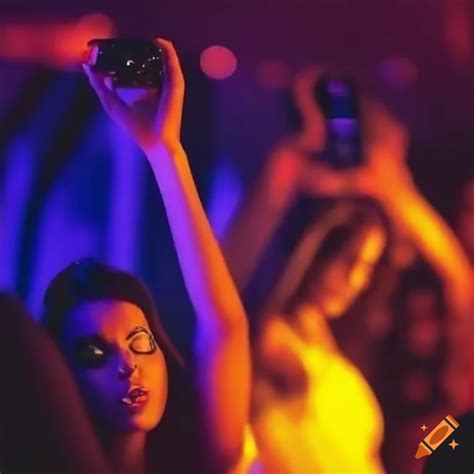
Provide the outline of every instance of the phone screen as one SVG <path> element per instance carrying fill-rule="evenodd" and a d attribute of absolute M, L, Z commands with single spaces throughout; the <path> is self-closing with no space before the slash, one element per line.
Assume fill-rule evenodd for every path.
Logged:
<path fill-rule="evenodd" d="M 326 119 L 328 142 L 327 148 L 322 155 L 323 159 L 335 167 L 340 168 L 359 166 L 362 160 L 359 116 L 354 83 L 348 79 L 341 79 L 337 78 L 323 77 L 318 82 L 315 87 L 314 95 Z"/>
<path fill-rule="evenodd" d="M 88 42 L 89 49 L 89 63 L 94 70 L 102 72 L 112 77 L 116 87 L 161 87 L 163 76 L 163 61 L 160 49 L 151 40 L 119 39 L 104 39 L 102 40 L 92 40 Z"/>

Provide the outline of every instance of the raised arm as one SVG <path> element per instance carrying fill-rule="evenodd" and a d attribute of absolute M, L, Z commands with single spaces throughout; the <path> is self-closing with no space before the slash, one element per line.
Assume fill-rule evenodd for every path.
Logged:
<path fill-rule="evenodd" d="M 337 173 L 322 166 L 314 167 L 312 173 L 308 174 L 308 185 L 315 193 L 343 195 L 357 194 L 370 196 L 381 205 L 396 228 L 410 239 L 425 259 L 433 268 L 443 282 L 449 304 L 459 318 L 467 318 L 472 310 L 473 287 L 472 272 L 468 259 L 453 231 L 415 185 L 406 163 L 406 155 L 408 140 L 408 132 L 404 125 L 393 117 L 382 104 L 369 100 L 365 100 L 363 109 L 366 128 L 364 139 L 366 164 L 359 169 Z"/>
<path fill-rule="evenodd" d="M 271 239 L 297 195 L 298 182 L 305 164 L 305 157 L 289 145 L 282 145 L 271 152 L 265 165 L 263 171 L 246 197 L 243 204 L 232 221 L 221 243 L 223 252 L 235 282 L 240 291 L 244 290 L 255 272 L 258 263 Z"/>
<path fill-rule="evenodd" d="M 366 100 L 364 108 L 365 138 L 365 165 L 358 169 L 338 173 L 323 166 L 315 166 L 307 176 L 306 186 L 316 194 L 345 195 L 366 195 L 376 200 L 382 207 L 396 228 L 411 240 L 425 260 L 429 263 L 442 281 L 451 320 L 447 326 L 450 353 L 446 375 L 446 380 L 451 380 L 449 389 L 460 408 L 466 403 L 466 384 L 470 377 L 474 380 L 474 367 L 472 361 L 472 341 L 474 334 L 473 310 L 474 304 L 474 279 L 469 262 L 455 234 L 416 186 L 405 163 L 408 138 L 407 129 L 391 115 L 382 104 Z M 454 376 L 460 383 L 453 383 Z M 459 388 L 454 395 L 456 385 Z"/>
<path fill-rule="evenodd" d="M 360 180 L 359 187 L 362 192 L 367 192 L 379 201 L 393 221 L 412 241 L 444 282 L 445 291 L 456 315 L 460 317 L 467 317 L 472 309 L 472 273 L 468 259 L 453 231 L 415 185 L 405 164 L 408 135 L 406 128 L 380 104 L 369 101 L 366 106 L 367 121 L 371 128 L 368 132 L 368 147 L 367 151 L 371 172 Z"/>
<path fill-rule="evenodd" d="M 181 119 L 184 93 L 184 81 L 176 53 L 171 43 L 160 39 L 157 44 L 164 50 L 166 71 L 165 82 L 157 111 L 152 117 L 141 115 L 119 98 L 108 81 L 85 69 L 108 114 L 131 135 L 146 154 L 161 192 L 185 283 L 197 317 L 197 334 L 195 340 L 196 376 L 209 448 L 209 455 L 220 472 L 225 472 L 232 468 L 238 460 L 241 453 L 244 429 L 248 419 L 250 384 L 250 358 L 247 321 L 240 299 L 217 242 L 213 234 L 197 192 L 186 154 L 180 142 Z"/>

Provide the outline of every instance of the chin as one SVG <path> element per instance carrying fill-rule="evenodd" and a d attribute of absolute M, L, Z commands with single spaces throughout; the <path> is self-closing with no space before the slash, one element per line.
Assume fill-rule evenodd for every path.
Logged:
<path fill-rule="evenodd" d="M 154 414 L 152 415 L 144 413 L 140 413 L 132 416 L 126 420 L 124 422 L 121 427 L 123 429 L 126 431 L 135 431 L 148 432 L 154 429 L 159 424 L 161 417 L 159 417 Z"/>
<path fill-rule="evenodd" d="M 324 313 L 328 319 L 337 319 L 343 316 L 346 312 L 349 306 L 349 304 L 344 301 L 336 300 L 326 301 L 322 306 Z"/>
<path fill-rule="evenodd" d="M 138 431 L 142 431 L 147 432 L 151 431 L 158 426 L 159 422 L 160 421 L 152 420 L 153 421 L 145 420 L 134 420 L 133 425 L 134 429 Z"/>

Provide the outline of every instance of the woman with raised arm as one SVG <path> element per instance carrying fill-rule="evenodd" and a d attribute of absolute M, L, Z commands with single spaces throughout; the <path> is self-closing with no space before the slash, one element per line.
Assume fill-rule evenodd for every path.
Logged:
<path fill-rule="evenodd" d="M 184 438 L 172 438 L 166 428 L 174 429 L 173 422 L 185 424 L 188 432 L 193 432 L 191 411 L 169 412 L 169 406 L 186 397 L 192 385 L 178 387 L 174 384 L 173 373 L 182 369 L 182 360 L 167 339 L 158 321 L 152 300 L 141 282 L 132 275 L 87 259 L 71 265 L 58 275 L 49 286 L 45 299 L 45 323 L 63 351 L 74 374 L 99 437 L 115 471 L 120 473 L 191 472 L 198 470 L 198 465 L 191 462 L 191 447 Z M 193 360 L 191 366 L 197 402 L 197 430 L 200 436 L 204 472 L 231 473 L 238 469 L 243 447 L 244 431 L 248 415 L 250 371 L 247 319 L 238 294 L 199 199 L 186 154 L 180 140 L 182 111 L 185 85 L 177 55 L 171 43 L 157 38 L 156 42 L 165 54 L 165 79 L 159 102 L 156 91 L 147 94 L 138 107 L 125 103 L 113 88 L 111 80 L 93 72 L 87 65 L 84 69 L 106 112 L 143 150 L 152 169 L 162 196 L 185 283 L 197 317 Z M 155 434 L 159 440 L 157 449 L 151 441 Z M 171 455 L 171 463 L 164 462 Z"/>
<path fill-rule="evenodd" d="M 360 168 L 343 172 L 336 172 L 324 165 L 316 165 L 306 174 L 304 186 L 308 192 L 318 195 L 343 196 L 366 196 L 378 203 L 396 230 L 413 245 L 441 281 L 447 310 L 451 318 L 447 325 L 448 333 L 449 356 L 446 381 L 453 399 L 454 407 L 460 410 L 466 408 L 469 398 L 469 380 L 474 377 L 474 369 L 469 353 L 474 332 L 474 282 L 469 260 L 454 232 L 417 188 L 406 164 L 406 157 L 408 142 L 408 130 L 380 103 L 366 99 L 361 102 L 365 123 L 365 164 Z"/>
<path fill-rule="evenodd" d="M 223 243 L 224 253 L 240 288 L 246 287 L 267 244 L 299 195 L 329 196 L 343 199 L 331 213 L 308 227 L 284 271 L 263 315 L 254 347 L 254 370 L 252 422 L 262 461 L 286 468 L 286 473 L 312 469 L 321 472 L 347 471 L 378 472 L 382 470 L 379 455 L 383 424 L 380 408 L 362 375 L 339 350 L 326 319 L 343 315 L 371 281 L 375 266 L 380 259 L 388 237 L 385 219 L 376 211 L 359 210 L 347 202 L 355 198 L 369 198 L 383 210 L 392 227 L 398 229 L 409 238 L 441 277 L 456 315 L 450 326 L 456 337 L 463 332 L 472 298 L 471 283 L 467 261 L 453 233 L 416 188 L 404 163 L 407 143 L 407 131 L 379 104 L 363 101 L 364 145 L 364 165 L 347 171 L 336 171 L 309 158 L 325 148 L 325 120 L 313 96 L 314 85 L 321 72 L 312 67 L 299 75 L 295 83 L 295 101 L 303 119 L 302 133 L 286 140 L 272 152 L 258 183 L 233 222 Z M 363 413 L 367 422 L 354 423 L 354 412 Z"/>

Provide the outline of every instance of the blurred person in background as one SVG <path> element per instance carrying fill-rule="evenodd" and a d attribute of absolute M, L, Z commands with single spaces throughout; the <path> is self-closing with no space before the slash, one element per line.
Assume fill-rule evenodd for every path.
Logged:
<path fill-rule="evenodd" d="M 113 473 L 98 442 L 75 383 L 60 352 L 45 331 L 37 325 L 22 303 L 15 296 L 0 292 L 0 366 L 4 379 L 0 397 L 0 471 L 6 473 L 85 473 L 90 472 Z"/>
<path fill-rule="evenodd" d="M 368 205 L 341 203 L 312 225 L 304 234 L 291 256 L 261 320 L 255 346 L 255 379 L 253 389 L 253 425 L 262 460 L 274 469 L 278 466 L 285 466 L 286 472 L 383 472 L 379 455 L 383 432 L 383 417 L 374 394 L 360 371 L 341 351 L 331 329 L 331 321 L 340 318 L 368 286 L 378 266 L 387 243 L 387 231 L 382 217 Z"/>
<path fill-rule="evenodd" d="M 344 207 L 353 199 L 367 198 L 383 211 L 385 218 L 367 209 L 351 221 L 351 212 L 347 211 L 342 221 L 329 214 L 319 222 L 311 223 L 280 281 L 260 317 L 254 338 L 253 351 L 255 365 L 252 420 L 256 438 L 264 462 L 277 467 L 283 472 L 327 472 L 342 471 L 379 472 L 383 470 L 379 456 L 383 425 L 380 408 L 366 380 L 336 344 L 328 320 L 347 313 L 374 277 L 374 270 L 391 238 L 389 228 L 409 242 L 434 270 L 440 280 L 449 310 L 448 337 L 454 362 L 449 367 L 458 376 L 452 390 L 458 409 L 466 405 L 467 391 L 466 358 L 459 348 L 467 346 L 469 313 L 472 295 L 469 263 L 455 235 L 417 188 L 406 164 L 408 133 L 405 127 L 389 113 L 382 104 L 366 99 L 361 100 L 363 164 L 355 168 L 336 170 L 325 164 L 316 162 L 312 157 L 325 149 L 327 140 L 325 119 L 313 97 L 314 84 L 321 75 L 321 70 L 310 68 L 297 76 L 293 90 L 296 105 L 303 119 L 303 129 L 298 135 L 286 139 L 272 151 L 261 175 L 230 227 L 223 243 L 224 253 L 239 288 L 246 289 L 260 259 L 277 228 L 284 222 L 290 208 L 300 196 L 330 197 Z M 327 255 L 318 262 L 318 250 L 332 243 L 336 248 Z M 340 247 L 331 231 L 343 227 L 347 220 Z"/>

